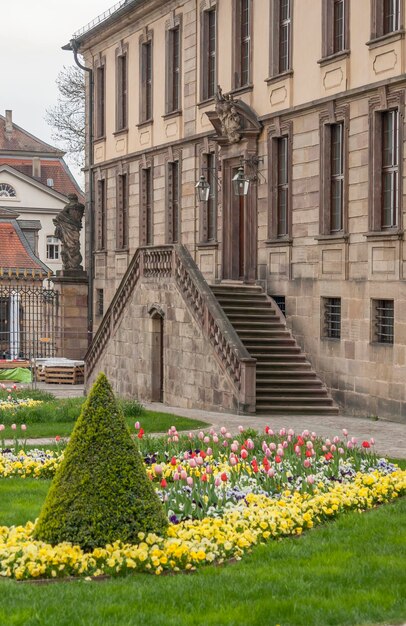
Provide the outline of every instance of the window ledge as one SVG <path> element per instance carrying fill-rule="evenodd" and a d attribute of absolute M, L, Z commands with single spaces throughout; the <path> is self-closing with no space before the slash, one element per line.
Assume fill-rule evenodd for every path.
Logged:
<path fill-rule="evenodd" d="M 278 238 L 271 238 L 266 240 L 265 243 L 266 246 L 270 247 L 287 246 L 291 246 L 293 242 L 293 238 L 286 236 Z"/>
<path fill-rule="evenodd" d="M 283 80 L 289 78 L 293 76 L 293 69 L 291 69 L 284 72 L 280 73 L 279 73 L 264 80 L 269 85 Z"/>
<path fill-rule="evenodd" d="M 393 348 L 394 344 L 394 343 L 385 342 L 371 341 L 370 344 L 372 347 L 385 348 Z"/>
<path fill-rule="evenodd" d="M 123 248 L 115 248 L 114 252 L 116 253 L 114 254 L 128 254 L 129 250 L 129 248 L 127 247 Z"/>
<path fill-rule="evenodd" d="M 173 118 L 178 117 L 182 115 L 182 110 L 180 109 L 178 109 L 167 113 L 163 115 L 162 116 L 163 119 L 166 120 Z"/>
<path fill-rule="evenodd" d="M 230 93 L 230 94 L 235 95 L 243 94 L 245 93 L 252 92 L 254 87 L 253 88 L 253 84 L 250 84 L 239 87 L 237 87 L 231 90 Z"/>
<path fill-rule="evenodd" d="M 218 249 L 218 248 L 219 245 L 217 241 L 209 241 L 205 242 L 201 242 L 197 244 L 197 249 Z"/>
<path fill-rule="evenodd" d="M 149 118 L 151 119 L 145 120 L 136 125 L 137 128 L 141 128 L 152 125 L 153 123 L 153 118 Z"/>
<path fill-rule="evenodd" d="M 100 143 L 106 140 L 106 135 L 102 135 L 104 136 L 96 137 L 93 140 L 93 145 L 99 143 L 100 141 Z M 119 132 L 121 132 L 120 130 Z"/>
<path fill-rule="evenodd" d="M 373 49 L 385 44 L 394 42 L 404 38 L 405 34 L 405 29 L 399 30 L 376 37 L 365 43 L 370 48 L 368 49 Z"/>
<path fill-rule="evenodd" d="M 387 240 L 403 240 L 404 236 L 404 231 L 400 229 L 389 229 L 381 231 L 370 231 L 364 235 L 368 240 L 377 241 L 382 240 L 380 241 Z"/>
<path fill-rule="evenodd" d="M 338 344 L 341 342 L 341 337 L 339 338 L 333 337 L 323 336 L 319 338 L 323 341 L 325 341 L 332 342 Z"/>
<path fill-rule="evenodd" d="M 348 242 L 349 238 L 349 234 L 339 232 L 341 233 L 333 234 L 326 234 L 315 236 L 314 239 L 320 243 L 344 243 Z"/>
<path fill-rule="evenodd" d="M 214 105 L 215 104 L 215 100 L 214 96 L 206 99 L 202 99 L 199 103 L 198 101 L 197 106 L 199 108 L 202 108 L 212 104 Z"/>
<path fill-rule="evenodd" d="M 113 133 L 114 136 L 118 136 L 123 134 L 127 134 L 129 129 L 127 128 L 129 127 L 125 127 L 125 128 L 117 130 Z"/>
<path fill-rule="evenodd" d="M 332 54 L 327 55 L 324 57 L 318 60 L 317 63 L 322 67 L 331 63 L 342 60 L 349 57 L 350 55 L 350 49 L 346 49 Z"/>
<path fill-rule="evenodd" d="M 96 249 L 98 250 L 94 250 L 94 254 L 97 255 L 102 256 L 106 256 L 107 254 L 107 250 L 105 249 Z"/>

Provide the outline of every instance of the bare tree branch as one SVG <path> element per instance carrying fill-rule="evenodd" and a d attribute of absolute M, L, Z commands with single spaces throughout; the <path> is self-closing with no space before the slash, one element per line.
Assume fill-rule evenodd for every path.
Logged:
<path fill-rule="evenodd" d="M 62 143 L 62 147 L 72 158 L 78 166 L 82 167 L 84 163 L 85 139 L 85 84 L 83 72 L 78 66 L 64 66 L 56 80 L 59 93 L 56 106 L 47 109 L 45 118 L 47 122 L 53 129 L 53 139 Z"/>

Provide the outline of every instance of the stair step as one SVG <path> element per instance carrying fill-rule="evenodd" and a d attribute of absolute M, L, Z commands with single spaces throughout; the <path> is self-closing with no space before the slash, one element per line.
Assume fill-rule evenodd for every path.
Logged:
<path fill-rule="evenodd" d="M 265 388 L 273 391 L 286 389 L 289 390 L 298 388 L 298 387 L 311 390 L 315 389 L 325 389 L 324 385 L 319 379 L 303 378 L 282 379 L 260 378 L 257 375 L 257 382 L 256 384 L 257 388 Z"/>
<path fill-rule="evenodd" d="M 261 406 L 265 403 L 267 404 L 274 403 L 278 405 L 282 405 L 284 403 L 288 404 L 292 406 L 297 405 L 299 406 L 304 405 L 312 405 L 317 406 L 322 405 L 329 406 L 333 405 L 333 401 L 328 397 L 327 393 L 322 397 L 314 397 L 282 395 L 268 395 L 270 394 L 265 395 L 257 396 L 257 405 Z"/>
<path fill-rule="evenodd" d="M 224 311 L 233 316 L 240 316 L 250 315 L 258 317 L 270 317 L 274 318 L 279 319 L 279 317 L 274 309 L 270 308 L 258 308 L 254 309 L 253 307 L 235 307 L 230 305 L 230 306 L 221 307 L 225 310 Z"/>
<path fill-rule="evenodd" d="M 235 324 L 234 327 L 236 330 L 239 329 L 241 334 L 249 338 L 254 337 L 265 337 L 269 336 L 271 338 L 279 334 L 287 337 L 292 338 L 291 334 L 288 332 L 284 326 L 280 324 L 271 329 L 266 323 L 261 328 L 251 327 L 249 328 L 245 327 L 241 327 L 240 324 Z M 251 322 L 249 326 L 252 326 Z"/>
<path fill-rule="evenodd" d="M 297 381 L 305 381 L 311 382 L 314 380 L 319 380 L 316 373 L 312 371 L 300 370 L 288 370 L 284 369 L 280 370 L 264 370 L 261 363 L 257 364 L 257 384 L 260 382 L 265 384 L 288 383 L 293 384 Z M 261 369 L 258 366 L 259 365 Z"/>
<path fill-rule="evenodd" d="M 315 406 L 309 405 L 300 407 L 287 404 L 277 405 L 279 404 L 266 404 L 268 405 L 257 406 L 257 413 L 264 415 L 264 414 L 271 415 L 313 415 L 338 415 L 339 411 L 337 407 L 333 406 Z"/>

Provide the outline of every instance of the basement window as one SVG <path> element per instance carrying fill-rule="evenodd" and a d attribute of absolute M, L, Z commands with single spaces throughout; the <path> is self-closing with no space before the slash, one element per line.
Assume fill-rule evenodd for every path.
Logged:
<path fill-rule="evenodd" d="M 96 292 L 96 312 L 97 316 L 102 317 L 104 314 L 104 290 L 102 289 L 97 289 Z"/>
<path fill-rule="evenodd" d="M 286 307 L 285 296 L 283 295 L 273 295 L 271 296 L 278 306 L 284 316 L 285 318 L 286 316 Z"/>
<path fill-rule="evenodd" d="M 388 344 L 393 345 L 394 341 L 394 300 L 380 300 L 372 300 L 372 318 L 373 322 L 372 333 L 372 341 L 375 343 Z"/>
<path fill-rule="evenodd" d="M 322 337 L 329 339 L 341 339 L 341 298 L 322 298 Z"/>

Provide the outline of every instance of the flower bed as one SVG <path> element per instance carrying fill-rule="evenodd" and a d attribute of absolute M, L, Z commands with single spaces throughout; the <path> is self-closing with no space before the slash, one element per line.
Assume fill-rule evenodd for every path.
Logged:
<path fill-rule="evenodd" d="M 388 502 L 406 493 L 406 472 L 374 454 L 374 440 L 361 442 L 361 446 L 344 431 L 342 438 L 322 439 L 306 430 L 299 434 L 283 429 L 275 434 L 268 426 L 263 435 L 240 428 L 240 435 L 234 439 L 225 429 L 181 437 L 172 426 L 165 439 L 146 438 L 138 423 L 136 435 L 149 477 L 155 484 L 171 523 L 166 537 L 141 535 L 139 545 L 116 544 L 98 548 L 86 554 L 79 547 L 64 543 L 53 547 L 31 539 L 33 524 L 29 523 L 24 527 L 0 528 L 0 575 L 20 579 L 44 577 L 118 575 L 133 570 L 155 572 L 190 570 L 203 564 L 241 558 L 252 546 L 272 538 L 300 534 L 307 529 L 348 510 L 366 510 L 380 503 Z M 19 477 L 51 478 L 60 462 L 63 452 L 23 451 L 18 452 L 4 451 L 0 456 L 0 477 Z"/>

